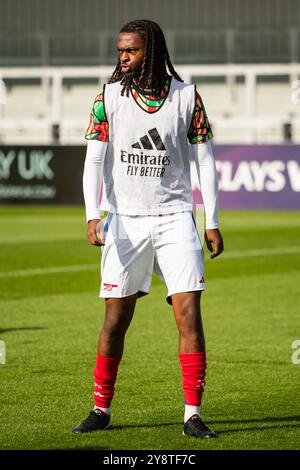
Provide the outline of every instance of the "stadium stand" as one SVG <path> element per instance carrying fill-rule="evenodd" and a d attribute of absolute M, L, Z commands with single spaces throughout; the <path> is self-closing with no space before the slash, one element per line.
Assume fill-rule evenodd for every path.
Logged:
<path fill-rule="evenodd" d="M 20 1 L 0 0 L 0 79 L 6 96 L 0 100 L 0 144 L 49 144 L 54 142 L 64 144 L 84 143 L 83 137 L 94 98 L 111 73 L 116 59 L 115 46 L 116 31 L 129 19 L 142 16 L 159 22 L 165 31 L 172 59 L 185 81 L 196 83 L 204 101 L 217 143 L 265 143 L 300 142 L 300 3 L 296 0 L 211 0 L 209 4 L 202 0 L 191 0 L 184 9 L 180 0 L 153 0 L 149 2 L 106 0 L 99 2 L 95 0 L 45 0 L 41 2 L 34 0 Z"/>
<path fill-rule="evenodd" d="M 203 98 L 214 132 L 216 143 L 280 143 L 287 141 L 300 142 L 300 80 L 300 64 L 245 65 L 177 66 L 178 71 L 187 82 L 195 82 L 199 91 Z M 0 69 L 0 76 L 6 85 L 6 104 L 1 106 L 0 141 L 4 144 L 48 144 L 56 141 L 63 144 L 73 144 L 84 143 L 83 137 L 94 98 L 111 72 L 112 67 L 63 67 L 31 68 L 10 68 Z M 286 135 L 287 123 L 292 131 L 292 136 Z M 59 129 L 59 137 L 55 135 Z"/>

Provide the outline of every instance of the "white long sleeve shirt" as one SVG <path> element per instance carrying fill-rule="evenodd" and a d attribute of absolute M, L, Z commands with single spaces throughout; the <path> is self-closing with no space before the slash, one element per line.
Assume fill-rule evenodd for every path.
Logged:
<path fill-rule="evenodd" d="M 86 212 L 86 220 L 89 221 L 93 219 L 100 219 L 100 193 L 102 182 L 104 161 L 107 150 L 108 144 L 102 141 L 90 140 L 88 142 L 84 167 L 83 178 L 83 189 Z"/>
<path fill-rule="evenodd" d="M 211 142 L 209 139 L 208 141 L 200 144 L 192 144 L 191 147 L 194 155 L 199 183 L 205 210 L 206 224 L 205 222 L 206 229 L 214 229 L 219 227 L 218 212 L 218 179 L 215 162 Z"/>

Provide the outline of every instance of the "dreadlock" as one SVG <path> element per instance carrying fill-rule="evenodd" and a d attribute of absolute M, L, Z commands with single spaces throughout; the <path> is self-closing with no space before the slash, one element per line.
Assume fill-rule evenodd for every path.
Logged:
<path fill-rule="evenodd" d="M 183 81 L 175 70 L 171 61 L 163 32 L 158 24 L 149 20 L 134 20 L 124 25 L 119 33 L 128 32 L 134 32 L 140 34 L 145 43 L 145 53 L 138 85 L 143 89 L 150 89 L 152 93 L 155 97 L 160 97 L 166 81 L 167 73 L 167 66 L 170 73 L 179 81 Z M 123 96 L 125 91 L 127 96 L 129 95 L 130 85 L 133 77 L 121 72 L 120 58 L 116 67 L 108 83 L 120 81 L 123 86 L 121 93 Z"/>

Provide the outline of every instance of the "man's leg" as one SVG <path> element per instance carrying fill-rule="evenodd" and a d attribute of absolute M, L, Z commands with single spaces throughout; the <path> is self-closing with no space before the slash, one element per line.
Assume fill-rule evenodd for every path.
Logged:
<path fill-rule="evenodd" d="M 132 319 L 138 295 L 137 293 L 128 297 L 118 298 L 105 298 L 105 304 L 106 306 L 104 323 L 100 334 L 98 346 L 98 354 L 107 357 L 121 357 L 123 353 L 125 334 L 129 326 Z"/>
<path fill-rule="evenodd" d="M 205 342 L 200 307 L 201 291 L 195 291 L 193 292 L 185 292 L 172 295 L 172 301 L 175 318 L 178 327 L 179 335 L 179 358 L 182 369 L 182 379 L 185 402 L 184 429 L 184 434 L 192 435 L 194 437 L 202 437 L 207 438 L 218 436 L 206 426 L 204 424 L 200 418 L 200 408 L 202 396 L 204 390 L 206 370 L 206 363 Z"/>
<path fill-rule="evenodd" d="M 94 409 L 99 409 L 110 415 L 110 404 L 114 395 L 114 387 L 117 376 L 118 368 L 123 352 L 124 346 L 125 335 L 132 319 L 137 298 L 137 294 L 123 298 L 106 298 L 105 301 L 106 306 L 104 323 L 99 337 L 98 350 L 96 362 L 96 366 L 94 370 L 95 385 L 94 392 Z"/>
<path fill-rule="evenodd" d="M 202 324 L 200 307 L 201 291 L 195 291 L 193 292 L 186 292 L 174 294 L 172 296 L 172 301 L 173 309 L 179 333 L 179 354 L 183 354 L 205 352 L 205 344 L 204 333 Z"/>
<path fill-rule="evenodd" d="M 99 338 L 96 366 L 94 370 L 94 377 L 95 381 L 94 392 L 94 409 L 87 418 L 79 425 L 73 431 L 77 433 L 82 433 L 105 429 L 109 426 L 110 416 L 110 404 L 114 395 L 114 388 L 118 370 L 118 366 L 123 353 L 125 335 L 132 319 L 138 293 L 124 298 L 106 298 L 105 320 Z"/>

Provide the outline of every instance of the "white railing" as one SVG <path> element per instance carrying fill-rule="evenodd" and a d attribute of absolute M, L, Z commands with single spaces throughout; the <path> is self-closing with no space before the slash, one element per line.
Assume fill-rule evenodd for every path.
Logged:
<path fill-rule="evenodd" d="M 176 69 L 185 82 L 189 83 L 196 80 L 196 77 L 225 77 L 228 87 L 234 87 L 234 77 L 244 76 L 244 114 L 243 118 L 231 117 L 225 118 L 221 116 L 214 116 L 212 120 L 218 128 L 230 129 L 233 125 L 235 129 L 242 131 L 246 129 L 251 133 L 248 137 L 248 142 L 255 143 L 258 123 L 267 129 L 276 126 L 283 126 L 288 117 L 280 114 L 280 108 L 278 114 L 272 118 L 262 115 L 258 116 L 255 103 L 257 76 L 288 76 L 292 94 L 297 92 L 297 85 L 299 89 L 299 101 L 297 111 L 294 116 L 290 116 L 290 124 L 298 129 L 296 133 L 300 133 L 300 116 L 299 112 L 300 102 L 300 63 L 291 64 L 255 64 L 239 65 L 235 64 L 221 65 L 186 65 L 176 66 Z M 40 79 L 45 91 L 45 96 L 48 96 L 48 105 L 49 111 L 46 117 L 34 119 L 28 119 L 24 110 L 21 117 L 17 109 L 15 117 L 7 118 L 1 108 L 6 105 L 0 100 L 0 138 L 3 143 L 12 143 L 10 138 L 6 138 L 6 133 L 11 129 L 32 131 L 32 139 L 35 140 L 34 129 L 43 129 L 47 132 L 46 142 L 51 143 L 54 126 L 60 129 L 62 137 L 64 133 L 64 128 L 67 128 L 68 119 L 64 118 L 62 112 L 63 86 L 63 80 L 70 78 L 77 79 L 92 78 L 104 83 L 110 76 L 114 67 L 106 66 L 93 67 L 14 67 L 0 68 L 0 78 L 2 84 L 1 91 L 5 94 L 5 88 L 3 84 L 12 79 L 31 79 L 36 78 Z M 72 120 L 74 128 L 81 129 L 83 125 L 83 118 Z M 60 142 L 66 144 L 75 142 L 66 133 Z M 84 116 L 85 122 L 88 117 Z"/>

